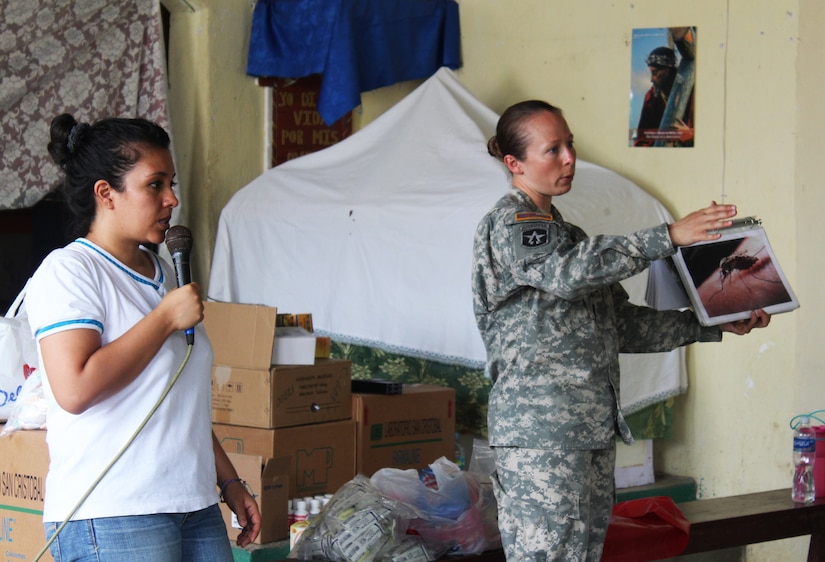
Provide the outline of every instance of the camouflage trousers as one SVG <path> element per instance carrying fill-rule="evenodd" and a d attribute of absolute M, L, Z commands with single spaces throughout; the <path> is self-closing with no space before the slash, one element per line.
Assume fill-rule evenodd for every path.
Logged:
<path fill-rule="evenodd" d="M 600 560 L 615 497 L 614 473 L 615 459 L 615 448 L 600 450 L 546 450 L 506 447 L 495 447 L 496 471 L 491 477 L 498 506 L 498 521 L 507 562 L 535 561 L 596 562 Z"/>

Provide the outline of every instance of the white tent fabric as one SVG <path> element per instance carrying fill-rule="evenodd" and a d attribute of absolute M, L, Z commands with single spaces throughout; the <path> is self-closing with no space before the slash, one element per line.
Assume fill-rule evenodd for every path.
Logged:
<path fill-rule="evenodd" d="M 289 161 L 268 171 L 237 192 L 221 212 L 209 285 L 209 299 L 274 306 L 283 312 L 312 312 L 315 331 L 341 342 L 355 343 L 453 364 L 482 367 L 486 354 L 473 317 L 470 281 L 473 235 L 480 219 L 509 187 L 505 168 L 486 153 L 486 140 L 493 134 L 498 116 L 473 97 L 448 68 L 442 68 L 421 86 L 366 127 L 330 148 Z M 671 220 L 663 206 L 639 187 L 607 169 L 579 160 L 573 191 L 553 201 L 568 220 L 582 226 L 590 234 L 622 234 Z M 622 356 L 622 406 L 629 413 L 684 391 L 687 385 L 683 350 L 666 353 Z M 633 302 L 643 304 L 647 277 L 646 272 L 624 282 Z"/>

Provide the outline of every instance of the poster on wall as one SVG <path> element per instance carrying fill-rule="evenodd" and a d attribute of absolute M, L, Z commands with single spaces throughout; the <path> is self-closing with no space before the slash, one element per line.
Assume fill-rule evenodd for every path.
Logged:
<path fill-rule="evenodd" d="M 629 115 L 629 147 L 692 147 L 694 143 L 694 99 L 696 52 L 696 27 L 635 28 L 632 33 L 630 110 Z"/>

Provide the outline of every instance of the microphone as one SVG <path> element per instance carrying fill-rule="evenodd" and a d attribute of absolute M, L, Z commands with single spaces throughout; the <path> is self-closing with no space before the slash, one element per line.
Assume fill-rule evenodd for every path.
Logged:
<path fill-rule="evenodd" d="M 167 231 L 165 239 L 167 248 L 172 258 L 174 264 L 177 284 L 178 288 L 191 283 L 190 260 L 190 252 L 192 248 L 193 240 L 191 232 L 187 227 L 180 225 L 170 227 Z M 190 328 L 185 331 L 187 345 L 194 345 L 194 328 Z"/>

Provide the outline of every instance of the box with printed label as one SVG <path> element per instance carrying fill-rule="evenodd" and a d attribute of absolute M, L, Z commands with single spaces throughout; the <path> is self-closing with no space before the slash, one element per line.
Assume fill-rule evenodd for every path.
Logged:
<path fill-rule="evenodd" d="M 355 476 L 355 423 L 350 420 L 275 429 L 265 429 L 213 423 L 213 432 L 227 453 L 238 453 L 271 457 L 292 456 L 289 472 L 290 498 L 332 493 Z"/>
<path fill-rule="evenodd" d="M 262 525 L 260 532 L 254 543 L 259 544 L 267 543 L 288 538 L 289 532 L 287 507 L 289 496 L 289 471 L 292 457 L 269 458 L 257 455 L 226 453 L 240 477 L 245 481 L 250 492 L 256 500 L 260 509 Z M 226 503 L 221 503 L 220 508 L 226 524 L 229 537 L 233 544 L 241 532 L 241 528 L 235 515 Z"/>
<path fill-rule="evenodd" d="M 256 370 L 217 365 L 213 365 L 212 392 L 212 420 L 216 423 L 239 425 L 268 429 L 349 419 L 352 415 L 351 384 L 351 362 L 347 360 L 329 359 L 318 359 L 315 365 L 274 366 L 267 370 Z"/>
<path fill-rule="evenodd" d="M 455 390 L 447 387 L 423 384 L 403 384 L 403 393 L 392 395 L 353 393 L 353 417 L 356 422 L 356 471 L 369 477 L 380 468 L 419 469 L 425 468 L 442 456 L 452 460 L 455 454 Z"/>
<path fill-rule="evenodd" d="M 48 449 L 45 440 L 46 431 L 42 430 L 22 430 L 0 438 L 0 551 L 2 560 L 28 561 L 34 559 L 46 543 L 43 525 L 43 505 L 45 493 L 45 480 L 49 462 Z M 48 551 L 40 560 L 54 560 Z"/>

